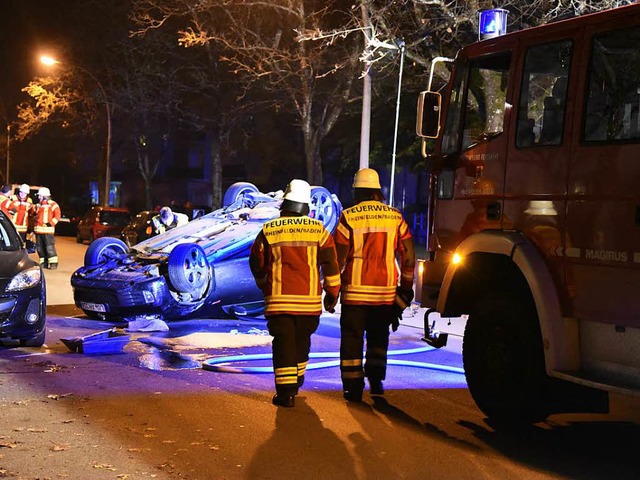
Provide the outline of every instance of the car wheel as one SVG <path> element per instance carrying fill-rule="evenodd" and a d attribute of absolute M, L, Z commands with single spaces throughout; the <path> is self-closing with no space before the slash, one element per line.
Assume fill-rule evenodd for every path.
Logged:
<path fill-rule="evenodd" d="M 45 341 L 46 329 L 42 329 L 44 330 L 34 337 L 19 340 L 20 346 L 29 347 L 39 347 L 43 345 Z"/>
<path fill-rule="evenodd" d="M 191 295 L 192 299 L 200 299 L 204 294 L 209 281 L 209 265 L 204 251 L 199 245 L 191 243 L 178 244 L 171 252 L 168 261 L 168 273 L 170 282 L 176 290 L 182 293 L 186 293 Z"/>
<path fill-rule="evenodd" d="M 223 207 L 227 207 L 235 202 L 247 193 L 259 192 L 257 187 L 251 183 L 247 182 L 236 182 L 230 186 L 227 190 L 224 195 L 223 202 Z"/>
<path fill-rule="evenodd" d="M 338 223 L 341 210 L 341 206 L 330 192 L 325 187 L 319 186 L 313 186 L 311 189 L 310 211 L 309 216 L 322 222 L 326 229 L 332 234 Z"/>
<path fill-rule="evenodd" d="M 478 407 L 491 419 L 499 423 L 512 424 L 529 424 L 544 420 L 549 414 L 547 391 L 548 380 L 545 369 L 542 342 L 533 301 L 522 296 L 506 292 L 485 298 L 473 307 L 466 324 L 463 340 L 463 362 L 469 390 Z"/>
<path fill-rule="evenodd" d="M 127 254 L 129 250 L 123 241 L 114 237 L 102 237 L 92 242 L 85 253 L 84 262 L 84 266 L 95 266 L 106 262 L 123 254 Z"/>

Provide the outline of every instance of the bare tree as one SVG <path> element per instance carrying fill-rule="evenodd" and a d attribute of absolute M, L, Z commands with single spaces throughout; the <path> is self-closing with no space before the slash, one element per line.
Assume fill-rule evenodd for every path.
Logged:
<path fill-rule="evenodd" d="M 267 92 L 274 108 L 278 111 L 291 111 L 296 114 L 304 143 L 307 177 L 311 183 L 322 183 L 322 173 L 320 149 L 322 141 L 334 126 L 350 94 L 357 69 L 360 46 L 350 39 L 337 39 L 322 48 L 316 44 L 296 41 L 298 31 L 317 30 L 336 27 L 350 21 L 347 3 L 334 0 L 316 3 L 299 0 L 281 0 L 270 2 L 255 0 L 232 1 L 224 0 L 205 0 L 198 2 L 154 0 L 138 0 L 133 16 L 140 26 L 139 34 L 163 27 L 178 17 L 185 23 L 178 33 L 181 44 L 187 47 L 204 46 L 215 43 L 222 50 L 221 61 L 225 62 L 247 90 L 258 89 Z"/>

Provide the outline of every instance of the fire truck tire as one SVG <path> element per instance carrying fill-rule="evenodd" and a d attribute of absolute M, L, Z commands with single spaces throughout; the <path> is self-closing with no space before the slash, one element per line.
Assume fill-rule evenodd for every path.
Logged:
<path fill-rule="evenodd" d="M 514 293 L 506 292 L 502 294 L 488 296 L 479 301 L 472 309 L 465 328 L 463 343 L 463 362 L 469 391 L 479 408 L 494 422 L 508 424 L 529 424 L 544 420 L 550 413 L 547 397 L 547 388 L 548 378 L 545 371 L 542 343 L 533 301 L 529 295 L 518 295 Z"/>

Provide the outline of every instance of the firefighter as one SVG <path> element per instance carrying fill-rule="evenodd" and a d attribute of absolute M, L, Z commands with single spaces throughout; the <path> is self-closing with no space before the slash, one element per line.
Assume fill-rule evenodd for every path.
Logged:
<path fill-rule="evenodd" d="M 331 312 L 337 302 L 340 285 L 340 279 L 334 242 L 331 235 L 318 220 L 309 218 L 310 186 L 306 181 L 295 179 L 288 184 L 280 209 L 280 217 L 266 222 L 252 245 L 249 260 L 250 267 L 258 286 L 264 294 L 266 319 L 269 332 L 273 337 L 272 346 L 276 393 L 271 402 L 276 406 L 293 407 L 298 388 L 302 386 L 309 357 L 311 336 L 317 329 L 322 308 L 322 291 L 325 290 L 324 307 Z M 318 266 L 322 272 L 322 285 Z"/>
<path fill-rule="evenodd" d="M 166 206 L 161 208 L 158 214 L 153 217 L 152 222 L 152 232 L 154 236 L 165 232 L 174 228 L 185 224 L 189 222 L 189 217 L 185 214 L 173 212 L 170 207 Z"/>
<path fill-rule="evenodd" d="M 37 251 L 40 258 L 40 265 L 44 268 L 57 269 L 58 265 L 58 258 L 54 239 L 55 227 L 61 216 L 61 211 L 59 205 L 50 198 L 51 194 L 49 188 L 45 187 L 41 187 L 37 193 L 39 202 L 36 206 L 36 220 L 34 230 L 36 237 L 36 241 Z"/>
<path fill-rule="evenodd" d="M 35 207 L 31 198 L 29 195 L 30 191 L 30 188 L 28 184 L 22 184 L 19 188 L 17 194 L 12 197 L 12 204 L 11 208 L 14 212 L 12 219 L 17 230 L 23 239 L 26 240 L 29 230 L 29 222 L 31 217 L 35 212 Z"/>
<path fill-rule="evenodd" d="M 415 257 L 413 240 L 407 224 L 398 210 L 385 204 L 377 172 L 366 167 L 356 173 L 353 184 L 355 205 L 343 211 L 334 235 L 341 273 L 341 319 L 340 369 L 343 388 L 343 397 L 349 402 L 361 402 L 364 388 L 364 376 L 368 378 L 371 395 L 380 395 L 384 394 L 383 381 L 386 376 L 387 354 L 389 339 L 389 327 L 396 329 L 403 310 L 413 299 L 413 281 Z M 366 333 L 366 360 L 363 368 L 363 350 Z M 400 281 L 398 286 L 398 271 L 395 260 L 399 261 Z"/>
<path fill-rule="evenodd" d="M 0 189 L 0 210 L 6 214 L 9 219 L 13 219 L 14 209 L 13 211 L 12 204 L 13 202 L 11 196 L 11 185 L 3 185 Z"/>

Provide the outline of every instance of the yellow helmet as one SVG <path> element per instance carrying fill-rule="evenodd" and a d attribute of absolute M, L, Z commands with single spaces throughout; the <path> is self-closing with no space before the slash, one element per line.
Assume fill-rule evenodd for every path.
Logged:
<path fill-rule="evenodd" d="M 354 178 L 353 188 L 362 188 L 377 189 L 381 189 L 378 173 L 374 170 L 370 168 L 364 168 L 357 171 Z"/>

